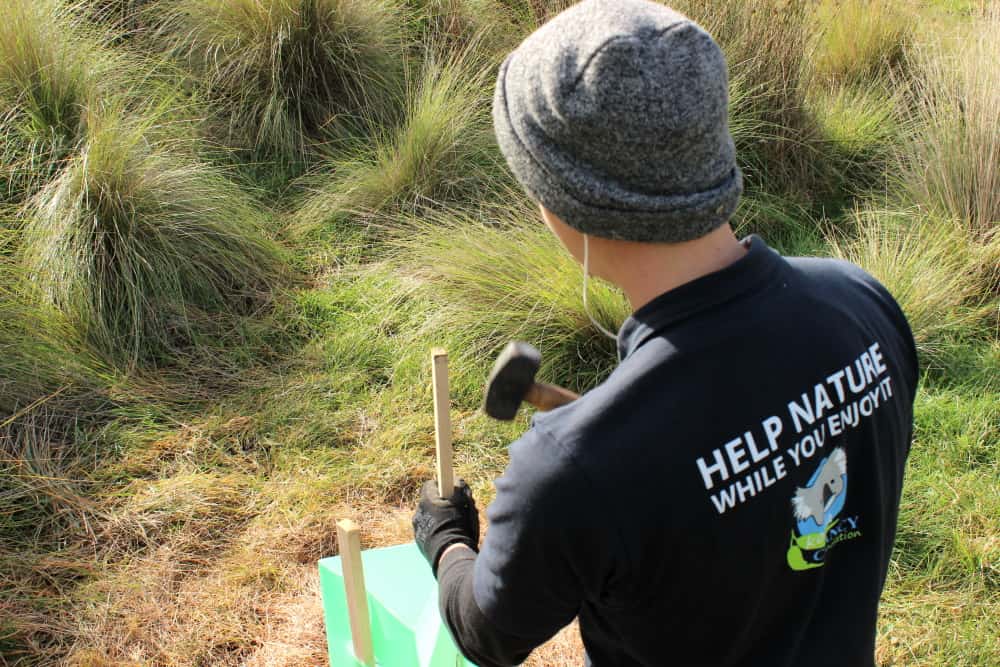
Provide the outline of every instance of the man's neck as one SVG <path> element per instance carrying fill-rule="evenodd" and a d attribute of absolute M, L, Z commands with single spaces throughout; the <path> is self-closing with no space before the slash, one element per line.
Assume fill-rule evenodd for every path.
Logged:
<path fill-rule="evenodd" d="M 658 296 L 688 282 L 723 269 L 737 261 L 746 254 L 747 248 L 737 240 L 729 225 L 723 225 L 704 237 L 685 243 L 669 244 L 634 243 L 601 239 L 597 250 L 601 255 L 602 275 L 622 289 L 630 301 L 633 311 L 637 310 Z"/>

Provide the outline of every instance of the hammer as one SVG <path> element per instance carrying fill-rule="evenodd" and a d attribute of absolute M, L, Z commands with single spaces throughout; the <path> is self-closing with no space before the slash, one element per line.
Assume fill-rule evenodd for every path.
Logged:
<path fill-rule="evenodd" d="M 484 412 L 494 418 L 501 420 L 513 420 L 522 401 L 526 401 L 540 410 L 550 410 L 576 400 L 579 395 L 564 388 L 549 384 L 535 382 L 535 376 L 540 366 L 541 354 L 536 348 L 526 342 L 512 341 L 505 348 L 497 359 L 487 382 L 483 406 Z"/>

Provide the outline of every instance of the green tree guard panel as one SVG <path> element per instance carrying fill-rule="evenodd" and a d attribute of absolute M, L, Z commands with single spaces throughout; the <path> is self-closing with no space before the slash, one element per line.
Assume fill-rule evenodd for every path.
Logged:
<path fill-rule="evenodd" d="M 460 654 L 439 615 L 437 583 L 414 542 L 402 545 L 362 552 L 362 558 L 376 664 L 382 667 L 476 667 Z M 340 556 L 320 560 L 318 565 L 330 662 L 332 667 L 357 667 L 363 664 L 354 656 Z"/>

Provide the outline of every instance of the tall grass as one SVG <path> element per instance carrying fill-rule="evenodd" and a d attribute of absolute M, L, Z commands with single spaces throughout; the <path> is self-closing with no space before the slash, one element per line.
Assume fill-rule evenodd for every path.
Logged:
<path fill-rule="evenodd" d="M 831 188 L 832 170 L 821 149 L 821 135 L 805 104 L 804 62 L 808 53 L 810 4 L 804 0 L 747 0 L 743 2 L 682 0 L 669 3 L 702 25 L 722 47 L 728 61 L 731 83 L 730 116 L 734 125 L 744 124 L 754 128 L 752 133 L 736 133 L 737 149 L 750 188 L 812 195 Z"/>
<path fill-rule="evenodd" d="M 226 316 L 251 311 L 267 299 L 282 270 L 281 251 L 262 234 L 260 214 L 240 191 L 212 168 L 192 160 L 183 150 L 175 152 L 169 143 L 156 140 L 156 117 L 125 120 L 109 113 L 92 131 L 80 154 L 33 200 L 25 244 L 25 259 L 47 300 L 61 310 L 88 343 L 109 359 L 129 367 L 139 362 L 158 363 L 228 323 Z"/>
<path fill-rule="evenodd" d="M 83 505 L 75 486 L 67 477 L 67 465 L 78 457 L 69 445 L 76 429 L 92 422 L 104 402 L 100 364 L 73 345 L 76 338 L 68 324 L 56 311 L 40 306 L 29 297 L 31 286 L 13 265 L 0 261 L 0 541 L 31 537 L 57 521 L 73 518 Z"/>
<path fill-rule="evenodd" d="M 503 7 L 511 14 L 520 25 L 523 31 L 529 32 L 535 29 L 560 12 L 576 3 L 577 0 L 498 0 Z"/>
<path fill-rule="evenodd" d="M 515 187 L 493 144 L 488 113 L 496 60 L 505 48 L 569 3 L 565 0 L 341 0 L 83 0 L 81 4 L 0 0 L 0 146 L 6 201 L 0 201 L 0 564 L 0 660 L 20 664 L 319 664 L 326 648 L 314 582 L 315 559 L 336 552 L 331 516 L 363 519 L 368 547 L 410 540 L 409 510 L 421 482 L 433 476 L 433 425 L 427 352 L 439 344 L 450 350 L 456 465 L 484 505 L 525 420 L 499 425 L 477 410 L 495 354 L 513 337 L 531 341 L 543 350 L 542 379 L 586 391 L 616 366 L 614 344 L 595 329 L 582 309 L 582 270 L 541 223 L 537 210 Z M 732 125 L 749 189 L 734 223 L 788 253 L 845 256 L 873 272 L 900 301 L 913 326 L 925 367 L 897 543 L 880 614 L 878 660 L 956 667 L 988 664 L 997 650 L 997 396 L 1000 281 L 992 137 L 991 45 L 968 39 L 954 56 L 926 45 L 897 77 L 891 24 L 876 16 L 820 16 L 834 4 L 801 0 L 682 0 L 679 6 L 716 35 L 730 59 Z M 192 142 L 191 108 L 204 94 L 216 113 L 204 129 L 264 163 L 245 170 L 247 193 L 197 157 L 207 142 Z M 251 200 L 276 163 L 284 163 L 281 179 L 308 164 L 316 170 L 297 184 L 311 192 L 300 209 L 270 211 Z M 267 238 L 274 226 L 324 233 L 293 240 L 312 283 L 285 287 L 285 254 Z M 594 280 L 590 304 L 601 324 L 615 330 L 630 312 L 622 294 Z M 172 53 L 191 78 L 166 81 L 162 63 L 138 56 L 155 45 Z M 103 23 L 78 21 L 80 8 L 110 10 Z M 580 657 L 572 648 L 549 661 L 566 665 Z M 105 370 L 108 365 L 133 372 L 124 380 Z M 876 0 L 843 0 L 856 9 Z"/>
<path fill-rule="evenodd" d="M 219 106 L 230 143 L 248 150 L 252 157 L 294 167 L 307 163 L 316 146 L 335 135 L 339 119 L 365 113 L 390 114 L 402 64 L 400 48 L 404 26 L 397 9 L 389 0 L 163 0 L 151 7 L 167 50 L 190 66 Z"/>
<path fill-rule="evenodd" d="M 822 83 L 866 83 L 901 65 L 912 33 L 911 19 L 899 3 L 891 0 L 822 0 L 815 10 L 815 37 L 812 47 L 814 51 L 808 62 L 809 74 Z"/>
<path fill-rule="evenodd" d="M 23 203 L 53 176 L 86 140 L 92 119 L 108 108 L 117 107 L 128 113 L 141 113 L 142 109 L 170 97 L 174 108 L 160 114 L 176 123 L 171 130 L 177 137 L 190 136 L 197 123 L 191 104 L 177 104 L 177 76 L 159 63 L 145 60 L 139 55 L 112 48 L 115 35 L 82 19 L 79 5 L 61 0 L 8 0 L 0 25 L 0 202 Z"/>
<path fill-rule="evenodd" d="M 466 52 L 443 62 L 429 62 L 410 96 L 405 123 L 396 130 L 377 132 L 375 138 L 358 144 L 344 155 L 324 165 L 319 175 L 306 179 L 314 193 L 297 213 L 293 228 L 299 234 L 337 225 L 351 217 L 365 218 L 373 213 L 390 209 L 414 210 L 449 201 L 481 199 L 505 182 L 489 119 L 489 103 L 493 69 L 484 65 Z"/>
<path fill-rule="evenodd" d="M 66 399 L 70 398 L 81 388 L 94 388 L 98 376 L 93 370 L 94 362 L 71 348 L 74 337 L 66 322 L 55 312 L 32 303 L 24 292 L 29 288 L 22 280 L 14 276 L 11 268 L 4 266 L 0 268 L 0 431 L 12 427 L 23 417 L 48 403 L 70 406 Z"/>
<path fill-rule="evenodd" d="M 919 75 L 914 83 L 913 121 L 917 129 L 911 140 L 903 144 L 899 184 L 914 202 L 935 213 L 965 221 L 978 234 L 988 234 L 1000 220 L 1000 84 L 1000 42 L 995 38 L 1000 32 L 1000 9 L 994 8 L 968 33 L 957 51 L 945 51 L 941 45 L 927 44 L 916 51 L 915 60 Z"/>
<path fill-rule="evenodd" d="M 849 240 L 831 239 L 834 254 L 858 264 L 876 277 L 897 300 L 907 317 L 925 364 L 935 366 L 943 353 L 958 341 L 994 337 L 998 334 L 998 304 L 994 292 L 1000 272 L 1000 237 L 995 236 L 985 247 L 974 243 L 962 223 L 946 218 L 927 217 L 916 211 L 882 211 L 864 208 L 855 213 L 856 234 Z"/>
<path fill-rule="evenodd" d="M 870 194 L 871 188 L 884 187 L 886 168 L 894 162 L 901 137 L 905 135 L 911 124 L 906 117 L 904 95 L 873 80 L 868 82 L 849 85 L 817 86 L 811 90 L 807 99 L 808 108 L 822 132 L 827 159 L 838 164 L 844 181 L 841 189 L 854 196 Z"/>
<path fill-rule="evenodd" d="M 117 40 L 134 37 L 146 28 L 143 12 L 143 7 L 157 0 L 69 0 L 76 12 L 109 30 Z"/>
<path fill-rule="evenodd" d="M 517 37 L 516 22 L 500 8 L 496 0 L 408 0 L 408 4 L 412 7 L 416 24 L 424 34 L 423 40 L 445 50 L 467 49 L 474 40 L 480 50 L 494 51 L 504 47 L 512 48 Z"/>
<path fill-rule="evenodd" d="M 416 340 L 407 347 L 420 353 L 410 369 L 415 374 L 426 374 L 424 354 L 432 344 L 447 344 L 455 353 L 454 389 L 457 399 L 473 405 L 480 399 L 485 376 L 499 350 L 511 339 L 523 339 L 537 346 L 544 356 L 539 376 L 581 390 L 597 384 L 617 362 L 615 344 L 594 328 L 584 312 L 581 293 L 582 270 L 541 222 L 536 209 L 519 196 L 512 196 L 510 203 L 484 212 L 443 211 L 427 214 L 393 240 L 392 263 L 418 281 L 420 293 L 429 301 Z M 591 283 L 590 305 L 596 318 L 608 329 L 616 330 L 631 311 L 622 295 L 597 279 Z"/>
<path fill-rule="evenodd" d="M 96 100 L 102 79 L 111 75 L 111 58 L 92 41 L 84 37 L 69 14 L 60 3 L 48 0 L 6 0 L 0 27 L 0 177 L 0 201 L 20 201 L 56 170 L 59 164 L 79 142 L 84 133 L 88 109 Z"/>

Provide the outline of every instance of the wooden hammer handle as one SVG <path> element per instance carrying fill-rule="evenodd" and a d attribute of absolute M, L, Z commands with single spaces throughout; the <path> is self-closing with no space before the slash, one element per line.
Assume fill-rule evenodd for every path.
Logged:
<path fill-rule="evenodd" d="M 574 401 L 579 398 L 579 395 L 567 389 L 554 385 L 536 382 L 529 389 L 525 397 L 525 401 L 542 411 L 548 411 Z"/>

